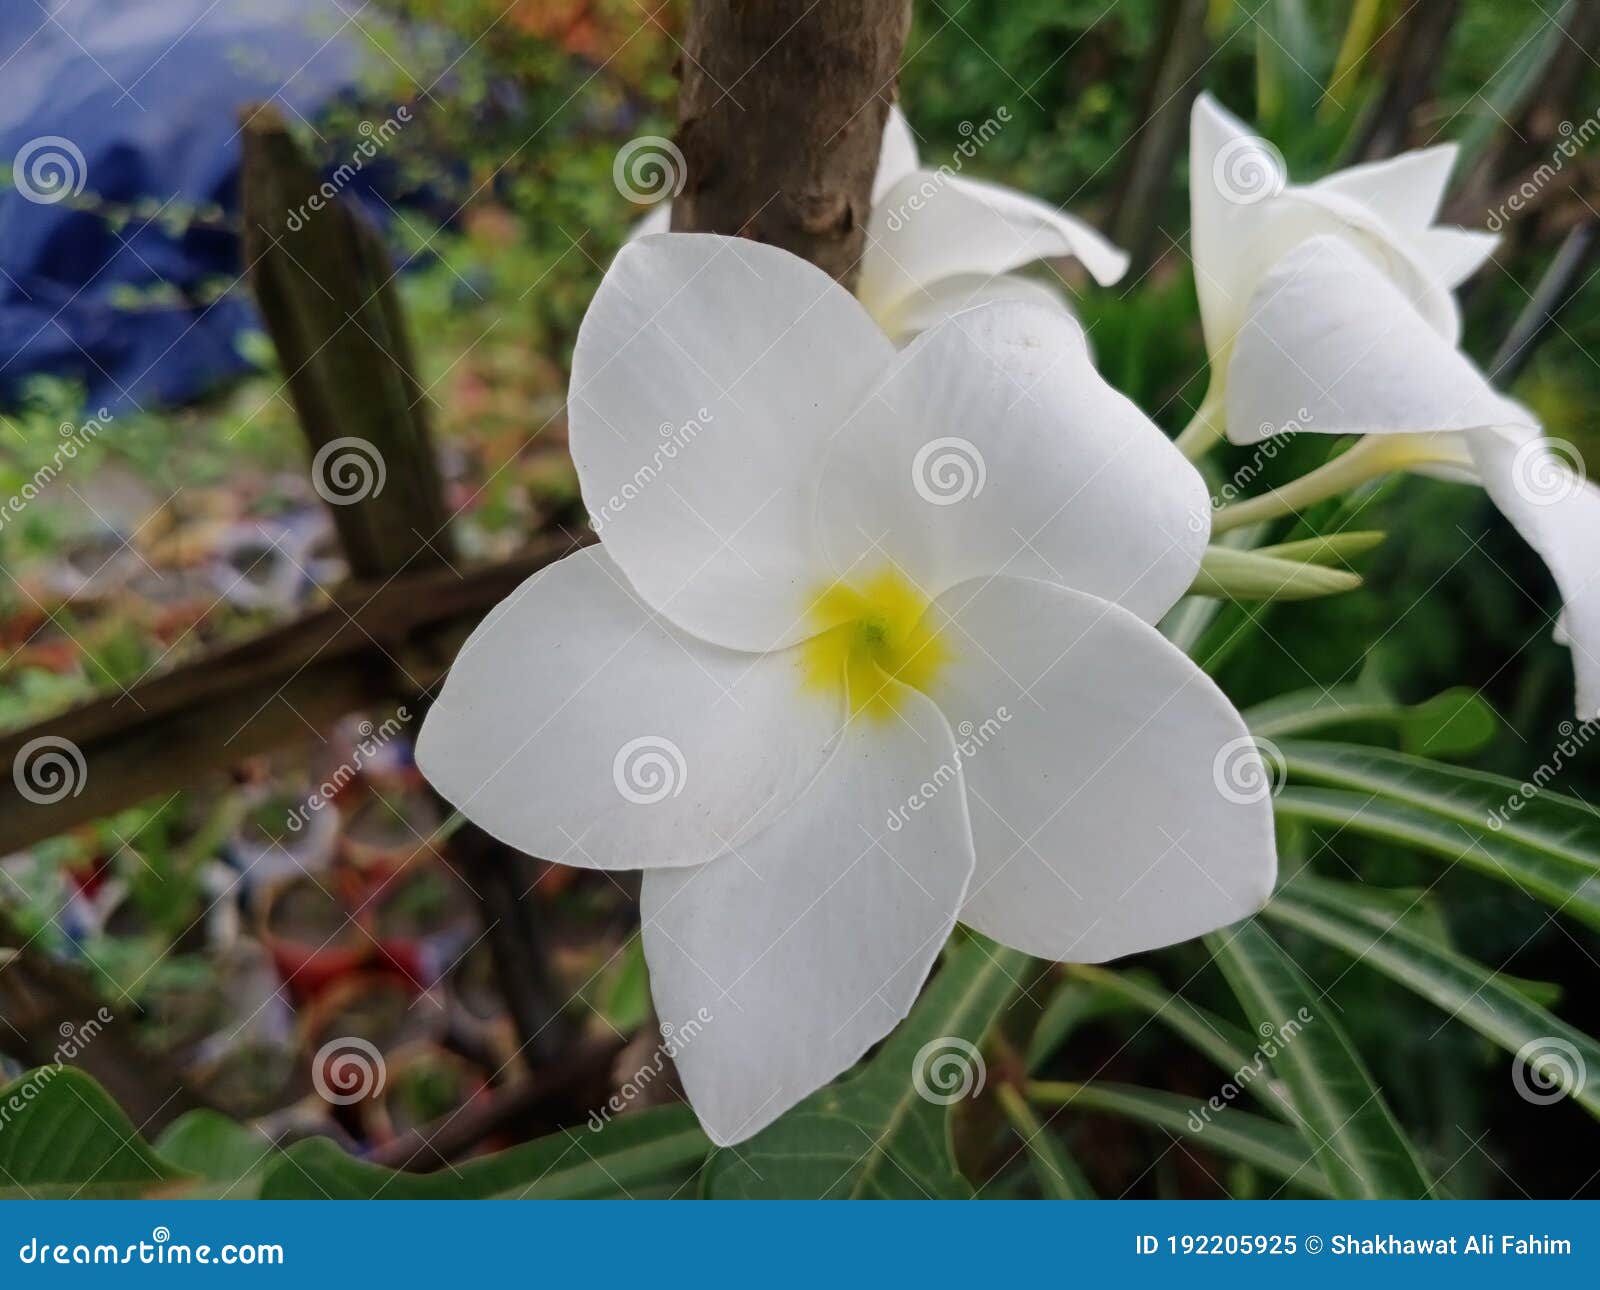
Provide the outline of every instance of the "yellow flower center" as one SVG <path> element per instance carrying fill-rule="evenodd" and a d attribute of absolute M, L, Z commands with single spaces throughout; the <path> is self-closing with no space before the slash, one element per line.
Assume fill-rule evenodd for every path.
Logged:
<path fill-rule="evenodd" d="M 845 687 L 852 716 L 863 714 L 880 718 L 894 714 L 899 694 L 894 682 L 927 691 L 942 667 L 955 656 L 926 613 L 929 601 L 908 579 L 890 567 L 862 582 L 836 582 L 820 592 L 812 602 L 810 612 L 819 632 L 804 644 L 807 686 L 829 691 Z"/>

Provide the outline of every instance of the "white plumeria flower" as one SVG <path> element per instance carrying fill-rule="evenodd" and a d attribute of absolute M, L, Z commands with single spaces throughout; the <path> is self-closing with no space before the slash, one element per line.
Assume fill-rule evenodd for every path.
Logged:
<path fill-rule="evenodd" d="M 1151 625 L 1189 588 L 1208 537 L 1191 523 L 1210 509 L 1203 481 L 1150 420 L 1094 372 L 1079 324 L 1063 313 L 1012 303 L 985 305 L 944 321 L 898 352 L 851 294 L 805 261 L 767 245 L 708 235 L 666 234 L 626 245 L 601 284 L 577 338 L 569 403 L 571 447 L 591 516 L 605 515 L 602 541 L 535 575 L 477 629 L 460 655 L 419 738 L 418 764 L 464 815 L 509 844 L 556 861 L 603 870 L 642 868 L 642 936 L 658 1015 L 676 1031 L 710 1017 L 674 1054 L 691 1102 L 715 1142 L 739 1142 L 846 1069 L 905 1016 L 956 920 L 1039 957 L 1097 962 L 1185 939 L 1251 914 L 1268 899 L 1276 871 L 1269 789 L 1240 717 L 1211 680 Z"/>
<path fill-rule="evenodd" d="M 1454 146 L 1433 148 L 1343 171 L 1307 188 L 1290 186 L 1256 201 L 1240 201 L 1229 183 L 1277 164 L 1272 149 L 1203 95 L 1192 116 L 1192 190 L 1194 258 L 1206 334 L 1214 365 L 1211 401 L 1223 379 L 1228 437 L 1249 445 L 1284 430 L 1384 436 L 1359 448 L 1376 468 L 1407 469 L 1480 484 L 1549 568 L 1565 601 L 1556 637 L 1573 649 L 1579 717 L 1600 718 L 1600 489 L 1584 478 L 1577 453 L 1547 438 L 1529 409 L 1499 394 L 1458 347 L 1461 320 L 1452 290 L 1486 260 L 1497 240 L 1492 234 L 1432 226 L 1454 162 Z"/>
<path fill-rule="evenodd" d="M 1086 223 L 1013 189 L 956 175 L 949 165 L 936 170 L 920 167 L 915 140 L 900 108 L 893 106 L 886 122 L 872 194 L 872 208 L 856 294 L 883 330 L 899 345 L 953 313 L 985 303 L 1010 300 L 1070 311 L 1059 289 L 1011 272 L 1042 259 L 1077 258 L 1100 286 L 1115 284 L 1127 270 L 1128 257 Z M 671 203 L 665 203 L 640 221 L 636 236 L 668 232 Z"/>

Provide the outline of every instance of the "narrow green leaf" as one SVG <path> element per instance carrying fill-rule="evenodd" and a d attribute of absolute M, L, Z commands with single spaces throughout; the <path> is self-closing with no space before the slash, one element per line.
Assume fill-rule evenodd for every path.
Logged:
<path fill-rule="evenodd" d="M 1600 886 L 1592 869 L 1525 844 L 1502 833 L 1477 832 L 1454 819 L 1433 814 L 1426 809 L 1357 792 L 1329 789 L 1290 787 L 1281 791 L 1273 806 L 1280 819 L 1296 819 L 1401 845 L 1460 864 L 1505 883 L 1595 928 L 1600 929 Z"/>
<path fill-rule="evenodd" d="M 0 1185 L 23 1194 L 106 1196 L 146 1194 L 185 1179 L 185 1172 L 160 1159 L 141 1138 L 136 1127 L 106 1091 L 87 1073 L 67 1065 L 37 1068 L 0 1090 Z"/>
<path fill-rule="evenodd" d="M 1029 957 L 975 935 L 949 952 L 944 963 L 909 1015 L 864 1067 L 843 1081 L 818 1091 L 736 1150 L 718 1151 L 709 1165 L 706 1191 L 712 1198 L 962 1198 L 973 1192 L 955 1164 L 949 1120 L 950 1105 L 979 1091 L 986 1072 L 976 1049 L 1029 970 Z"/>
<path fill-rule="evenodd" d="M 308 1139 L 288 1148 L 262 1180 L 262 1199 L 591 1199 L 630 1195 L 663 1179 L 690 1174 L 706 1157 L 711 1147 L 687 1106 L 672 1106 L 626 1114 L 594 1130 L 586 1126 L 570 1128 L 480 1159 L 470 1160 L 432 1174 L 401 1173 L 353 1159 L 328 1139 Z"/>
<path fill-rule="evenodd" d="M 1213 1113 L 1204 1103 L 1166 1092 L 1098 1081 L 1093 1083 L 1035 1082 L 1025 1087 L 1028 1098 L 1045 1104 L 1124 1116 L 1188 1139 L 1222 1155 L 1249 1163 L 1273 1176 L 1322 1198 L 1332 1195 L 1326 1176 L 1298 1133 L 1272 1121 L 1232 1107 Z"/>
<path fill-rule="evenodd" d="M 1300 1130 L 1319 1159 L 1335 1196 L 1346 1198 L 1422 1198 L 1432 1194 L 1433 1185 L 1366 1068 L 1330 1011 L 1284 952 L 1254 920 L 1206 937 L 1208 946 L 1248 1016 L 1259 1027 L 1273 1025 L 1276 1051 L 1270 1057 L 1274 1069 L 1283 1079 L 1297 1111 Z M 1289 1025 L 1297 1021 L 1300 1028 L 1291 1035 Z"/>
<path fill-rule="evenodd" d="M 1528 37 L 1517 42 L 1497 73 L 1474 99 L 1474 105 L 1465 128 L 1460 134 L 1455 174 L 1458 178 L 1466 175 L 1499 132 L 1514 128 L 1530 94 L 1536 92 L 1540 79 L 1552 60 L 1570 38 L 1565 34 L 1579 0 L 1567 0 L 1554 20 L 1542 4 L 1531 13 Z"/>
<path fill-rule="evenodd" d="M 1039 1119 L 1022 1095 L 1011 1085 L 1001 1085 L 996 1090 L 996 1099 L 1021 1140 L 1028 1154 L 1043 1195 L 1047 1198 L 1066 1200 L 1096 1198 L 1092 1187 L 1077 1164 L 1059 1141 Z"/>
<path fill-rule="evenodd" d="M 1336 744 L 1285 742 L 1279 748 L 1292 779 L 1312 779 L 1347 791 L 1342 797 L 1307 789 L 1286 789 L 1276 802 L 1280 811 L 1409 844 L 1497 877 L 1595 927 L 1600 927 L 1600 814 L 1585 804 L 1539 787 L 1549 770 L 1536 771 L 1535 782 L 1524 783 L 1372 748 Z"/>
<path fill-rule="evenodd" d="M 1310 17 L 1304 0 L 1267 0 L 1255 10 L 1258 115 L 1275 126 L 1307 125 L 1312 119 L 1322 92 L 1319 70 L 1325 67 L 1323 42 Z"/>
<path fill-rule="evenodd" d="M 1068 978 L 1057 984 L 1033 1028 L 1026 1056 L 1027 1070 L 1035 1073 L 1079 1027 L 1105 1016 L 1127 1011 L 1130 1005 L 1125 998 L 1082 980 Z"/>
<path fill-rule="evenodd" d="M 1078 977 L 1128 1001 L 1182 1037 L 1229 1074 L 1257 1064 L 1258 1054 L 1255 1040 L 1237 1026 L 1198 1007 L 1159 985 L 1131 972 L 1117 972 L 1091 965 L 1073 965 L 1070 971 Z M 1295 1111 L 1279 1080 L 1252 1080 L 1244 1086 L 1280 1116 L 1293 1120 Z"/>
<path fill-rule="evenodd" d="M 1525 1054 L 1528 1060 L 1518 1067 L 1517 1079 L 1528 1080 L 1528 1064 L 1538 1055 L 1542 1060 L 1537 1071 L 1573 1097 L 1591 1113 L 1600 1119 L 1600 1086 L 1584 1078 L 1584 1071 L 1600 1071 L 1600 1045 L 1529 1000 L 1521 987 L 1480 964 L 1415 933 L 1359 887 L 1306 877 L 1296 881 L 1291 891 L 1280 892 L 1266 909 L 1269 916 L 1332 945 L 1408 988 L 1512 1054 Z"/>
<path fill-rule="evenodd" d="M 1462 756 L 1478 750 L 1491 740 L 1500 726 L 1494 712 L 1477 693 L 1461 686 L 1414 706 L 1401 705 L 1371 685 L 1360 683 L 1328 690 L 1318 687 L 1283 695 L 1249 709 L 1244 715 L 1252 732 L 1264 738 L 1282 738 L 1342 725 L 1376 725 L 1396 730 L 1406 751 L 1433 756 Z"/>

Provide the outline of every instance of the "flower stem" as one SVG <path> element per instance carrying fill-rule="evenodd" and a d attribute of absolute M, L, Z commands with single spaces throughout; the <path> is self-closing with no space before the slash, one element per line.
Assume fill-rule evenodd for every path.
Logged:
<path fill-rule="evenodd" d="M 1225 434 L 1225 410 L 1222 400 L 1213 396 L 1213 389 L 1208 389 L 1207 394 L 1189 423 L 1174 441 L 1179 450 L 1191 461 L 1198 460 L 1223 439 Z"/>
<path fill-rule="evenodd" d="M 1420 436 L 1408 435 L 1367 435 L 1338 457 L 1289 484 L 1256 497 L 1223 507 L 1213 514 L 1212 534 L 1300 512 L 1316 503 L 1353 489 L 1361 484 L 1398 470 L 1435 461 L 1454 459 L 1427 448 Z"/>

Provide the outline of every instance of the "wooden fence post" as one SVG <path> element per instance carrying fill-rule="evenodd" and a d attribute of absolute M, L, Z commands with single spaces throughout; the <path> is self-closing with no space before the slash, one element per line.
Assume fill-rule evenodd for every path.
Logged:
<path fill-rule="evenodd" d="M 392 268 L 379 236 L 318 174 L 270 108 L 246 109 L 242 198 L 246 262 L 270 333 L 284 367 L 301 425 L 313 449 L 313 482 L 329 505 L 352 568 L 360 578 L 392 580 L 413 564 L 449 563 L 453 549 L 443 488 Z M 452 852 L 481 906 L 501 985 L 522 1039 L 524 1057 L 535 1066 L 554 1058 L 569 1038 L 538 939 L 537 912 L 523 894 L 533 887 L 534 862 L 467 823 L 454 834 Z M 402 696 L 409 687 L 401 674 L 391 680 Z"/>
<path fill-rule="evenodd" d="M 282 363 L 299 421 L 313 452 L 313 481 L 328 504 L 352 570 L 358 578 L 388 578 L 415 564 L 447 563 L 452 555 L 444 497 L 430 436 L 426 395 L 419 384 L 388 257 L 375 230 L 301 154 L 275 109 L 262 105 L 245 111 L 242 192 L 245 261 L 254 291 Z"/>

